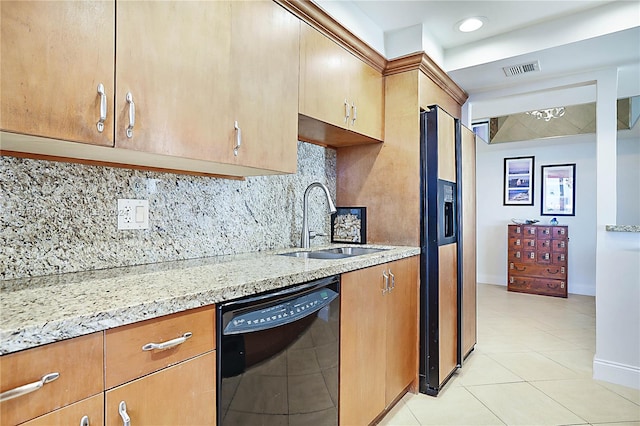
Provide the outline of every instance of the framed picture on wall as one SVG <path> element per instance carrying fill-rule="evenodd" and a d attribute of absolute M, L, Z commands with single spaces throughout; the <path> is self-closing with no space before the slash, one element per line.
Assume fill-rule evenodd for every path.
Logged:
<path fill-rule="evenodd" d="M 575 216 L 575 182 L 576 164 L 563 164 L 561 165 L 547 165 L 541 167 L 542 179 L 542 184 L 541 215 L 546 216 Z"/>
<path fill-rule="evenodd" d="M 521 157 L 505 158 L 504 163 L 503 201 L 503 205 L 514 205 L 532 206 L 534 202 L 533 200 L 534 194 L 534 156 Z"/>

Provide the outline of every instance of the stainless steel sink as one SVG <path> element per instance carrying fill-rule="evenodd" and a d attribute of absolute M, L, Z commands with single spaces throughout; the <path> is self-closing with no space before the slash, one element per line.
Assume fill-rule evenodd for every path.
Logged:
<path fill-rule="evenodd" d="M 339 247 L 341 248 L 336 248 L 311 251 L 301 251 L 282 253 L 279 255 L 303 258 L 322 259 L 339 259 L 374 253 L 386 250 L 388 249 L 353 247 Z"/>

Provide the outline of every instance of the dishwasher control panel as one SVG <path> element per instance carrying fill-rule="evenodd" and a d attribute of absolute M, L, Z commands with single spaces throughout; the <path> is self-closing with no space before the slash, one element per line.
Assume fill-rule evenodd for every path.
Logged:
<path fill-rule="evenodd" d="M 223 330 L 224 335 L 245 333 L 267 329 L 290 323 L 314 313 L 318 311 L 331 303 L 334 299 L 338 297 L 338 293 L 328 288 L 321 288 L 285 301 L 280 301 L 276 304 L 265 307 L 256 307 L 255 309 L 234 313 L 231 319 Z"/>

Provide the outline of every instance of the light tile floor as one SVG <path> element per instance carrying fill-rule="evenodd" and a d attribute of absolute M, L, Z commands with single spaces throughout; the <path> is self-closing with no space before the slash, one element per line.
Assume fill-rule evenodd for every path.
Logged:
<path fill-rule="evenodd" d="M 590 296 L 571 295 L 566 299 L 507 292 L 506 287 L 480 283 L 478 287 L 478 342 L 474 351 L 437 397 L 408 394 L 379 422 L 384 426 L 425 425 L 631 425 L 640 426 L 640 391 L 592 379 L 592 363 L 595 350 L 595 298 Z"/>

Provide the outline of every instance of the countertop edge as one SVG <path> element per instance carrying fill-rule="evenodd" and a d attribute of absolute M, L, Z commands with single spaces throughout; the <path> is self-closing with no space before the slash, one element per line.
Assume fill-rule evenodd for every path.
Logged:
<path fill-rule="evenodd" d="M 368 247 L 384 247 L 388 249 L 377 253 L 336 260 L 301 260 L 277 255 L 285 251 L 292 251 L 297 249 L 281 250 L 270 253 L 261 253 L 255 256 L 259 259 L 251 263 L 252 268 L 260 269 L 260 259 L 267 263 L 276 260 L 290 267 L 281 275 L 269 275 L 265 272 L 265 277 L 233 280 L 230 285 L 220 286 L 203 284 L 201 289 L 177 291 L 169 296 L 156 298 L 152 297 L 129 304 L 122 302 L 109 309 L 98 309 L 78 314 L 63 315 L 59 318 L 42 318 L 32 319 L 31 324 L 4 326 L 0 329 L 0 356 L 63 340 L 103 331 L 120 326 L 151 319 L 204 306 L 207 306 L 245 296 L 357 270 L 417 255 L 421 252 L 418 247 L 408 247 L 373 245 Z M 140 274 L 139 278 L 128 274 L 127 281 L 135 283 L 136 291 L 141 292 L 140 287 L 147 284 L 149 274 Z M 218 265 L 208 266 L 204 272 L 209 273 L 217 267 L 232 271 L 235 263 L 231 261 Z M 60 290 L 55 286 L 36 289 L 44 293 L 43 298 L 47 298 L 47 292 L 52 295 Z M 9 293 L 4 291 L 2 305 L 9 302 L 18 303 L 20 295 L 16 295 L 16 300 L 6 300 Z M 178 272 L 185 280 L 189 279 L 190 268 Z M 92 296 L 97 299 L 109 296 L 98 291 Z M 246 267 L 246 259 L 236 262 L 239 268 Z M 90 299 L 85 301 L 88 306 L 99 302 Z M 23 302 L 24 310 L 29 309 L 28 303 Z M 239 271 L 237 275 L 242 275 L 244 271 Z M 114 286 L 118 279 L 113 278 Z M 7 318 L 3 318 L 3 323 L 7 322 Z M 175 280 L 175 272 L 171 278 Z"/>
<path fill-rule="evenodd" d="M 606 225 L 605 230 L 611 232 L 625 232 L 640 233 L 640 225 Z"/>

